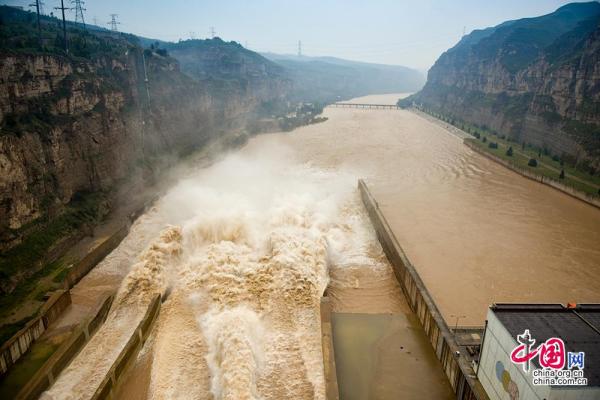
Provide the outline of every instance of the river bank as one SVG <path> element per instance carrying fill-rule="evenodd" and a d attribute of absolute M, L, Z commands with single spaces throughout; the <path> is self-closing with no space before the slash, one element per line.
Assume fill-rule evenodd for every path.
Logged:
<path fill-rule="evenodd" d="M 470 139 L 472 144 L 478 147 L 477 151 L 481 150 L 485 156 L 490 155 L 492 159 L 522 175 L 552 187 L 589 204 L 598 207 L 600 203 L 600 177 L 593 176 L 564 163 L 558 155 L 552 155 L 545 150 L 511 140 L 492 131 L 476 127 L 442 116 L 436 116 L 417 108 L 411 108 L 410 110 L 434 123 L 444 127 L 450 132 L 464 139 Z M 536 159 L 536 166 L 527 165 L 531 159 Z M 512 148 L 510 157 L 507 152 L 509 148 Z M 496 145 L 493 147 L 489 146 L 492 141 Z"/>
<path fill-rule="evenodd" d="M 600 208 L 600 197 L 590 195 L 584 192 L 578 190 L 571 186 L 567 186 L 556 179 L 551 178 L 547 175 L 536 173 L 533 167 L 521 167 L 516 165 L 512 162 L 502 158 L 499 153 L 506 150 L 506 148 L 491 149 L 483 143 L 479 143 L 475 138 L 466 138 L 464 141 L 465 145 L 482 155 L 529 179 L 549 186 L 566 194 L 595 207 Z"/>

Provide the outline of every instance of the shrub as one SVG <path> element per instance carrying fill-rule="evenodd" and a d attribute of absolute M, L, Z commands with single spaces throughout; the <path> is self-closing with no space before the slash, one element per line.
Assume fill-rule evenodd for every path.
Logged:
<path fill-rule="evenodd" d="M 496 149 L 498 148 L 498 144 L 495 142 L 491 142 L 490 140 L 488 147 L 492 149 Z"/>
<path fill-rule="evenodd" d="M 537 167 L 537 160 L 532 158 L 532 159 L 529 160 L 528 165 L 529 166 L 533 167 Z"/>
<path fill-rule="evenodd" d="M 487 137 L 484 136 L 482 139 L 482 142 L 485 143 L 487 142 Z"/>
<path fill-rule="evenodd" d="M 552 158 L 553 161 L 558 162 L 560 161 L 560 157 L 557 155 L 553 155 Z"/>
<path fill-rule="evenodd" d="M 565 176 L 564 169 L 562 169 L 559 176 L 559 180 L 560 178 L 561 180 L 565 178 Z"/>
<path fill-rule="evenodd" d="M 506 153 L 506 155 L 512 157 L 513 155 L 513 150 L 511 145 L 507 150 Z"/>

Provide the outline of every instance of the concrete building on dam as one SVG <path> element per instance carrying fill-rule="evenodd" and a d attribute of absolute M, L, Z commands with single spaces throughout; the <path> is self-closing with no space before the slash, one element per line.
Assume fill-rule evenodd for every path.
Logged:
<path fill-rule="evenodd" d="M 486 327 L 481 347 L 480 360 L 477 370 L 477 377 L 485 389 L 490 399 L 505 400 L 591 400 L 600 398 L 600 314 L 600 304 L 588 304 L 564 306 L 560 304 L 496 304 L 489 308 Z"/>

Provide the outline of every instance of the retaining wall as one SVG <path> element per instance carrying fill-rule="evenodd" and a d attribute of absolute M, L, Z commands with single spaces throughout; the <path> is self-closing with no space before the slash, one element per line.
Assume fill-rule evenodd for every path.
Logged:
<path fill-rule="evenodd" d="M 116 386 L 119 380 L 123 375 L 131 361 L 135 358 L 143 346 L 151 331 L 154 323 L 159 313 L 161 305 L 161 297 L 159 293 L 150 304 L 143 318 L 140 322 L 127 343 L 120 353 L 93 395 L 92 400 L 105 399 L 110 398 L 113 390 Z"/>
<path fill-rule="evenodd" d="M 459 348 L 451 332 L 417 272 L 401 248 L 374 198 L 369 191 L 364 181 L 360 180 L 358 184 L 362 199 L 375 230 L 378 238 L 400 284 L 411 309 L 418 318 L 435 352 L 456 395 L 458 400 L 488 400 L 489 398 L 480 383 L 475 378 L 475 374 L 470 364 L 461 356 L 457 356 Z"/>
<path fill-rule="evenodd" d="M 82 279 L 92 269 L 110 253 L 114 250 L 127 235 L 129 231 L 129 224 L 126 224 L 90 252 L 75 265 L 69 269 L 64 281 L 65 287 L 70 289 Z"/>
<path fill-rule="evenodd" d="M 31 400 L 36 399 L 53 384 L 58 375 L 66 368 L 106 319 L 114 298 L 114 294 L 106 297 L 93 317 L 83 322 L 67 340 L 62 344 L 18 393 L 16 400 Z"/>
<path fill-rule="evenodd" d="M 71 299 L 69 290 L 76 284 L 92 269 L 118 246 L 127 235 L 131 224 L 157 200 L 159 196 L 155 196 L 128 217 L 128 221 L 117 231 L 90 252 L 69 270 L 63 282 L 64 290 L 56 291 L 41 308 L 40 315 L 27 323 L 24 328 L 19 331 L 3 344 L 0 348 L 0 378 L 4 375 L 8 370 L 30 347 L 33 341 L 39 338 L 52 322 L 54 322 L 71 303 Z M 72 247 L 81 236 L 74 239 L 70 238 L 53 250 L 56 254 L 49 254 L 50 260 L 56 259 L 66 252 L 67 247 Z"/>
<path fill-rule="evenodd" d="M 579 191 L 556 180 L 540 175 L 534 173 L 528 170 L 518 167 L 503 159 L 480 148 L 470 141 L 474 139 L 466 139 L 462 142 L 474 151 L 498 163 L 527 178 L 552 187 L 565 193 L 575 198 L 585 202 L 593 206 L 600 208 L 600 198 L 586 194 L 586 193 Z"/>
<path fill-rule="evenodd" d="M 324 375 L 326 387 L 326 400 L 339 400 L 339 391 L 337 378 L 333 343 L 332 324 L 331 319 L 332 307 L 328 296 L 322 296 L 320 303 L 321 331 L 322 331 L 322 346 L 324 369 Z"/>
<path fill-rule="evenodd" d="M 16 361 L 22 357 L 28 350 L 33 342 L 43 334 L 51 323 L 56 320 L 61 313 L 72 303 L 69 290 L 58 290 L 52 294 L 42 307 L 39 315 L 30 321 L 19 331 L 3 344 L 0 350 L 0 377 L 4 375 Z"/>

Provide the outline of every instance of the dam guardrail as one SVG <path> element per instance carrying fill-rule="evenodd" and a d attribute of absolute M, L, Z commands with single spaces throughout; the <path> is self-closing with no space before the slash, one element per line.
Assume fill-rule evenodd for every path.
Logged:
<path fill-rule="evenodd" d="M 463 143 L 472 150 L 485 157 L 500 164 L 524 177 L 549 186 L 562 192 L 568 195 L 600 209 L 600 198 L 589 195 L 564 184 L 558 181 L 532 172 L 516 166 L 509 162 L 480 148 L 471 142 L 471 140 L 477 140 L 468 138 L 463 140 Z"/>
<path fill-rule="evenodd" d="M 69 269 L 62 283 L 64 290 L 56 290 L 41 307 L 39 315 L 30 320 L 26 325 L 0 346 L 0 377 L 4 376 L 14 364 L 18 360 L 28 351 L 31 346 L 48 328 L 51 323 L 58 319 L 63 312 L 71 305 L 70 289 L 74 286 L 119 245 L 129 232 L 132 223 L 155 202 L 158 195 L 146 202 L 138 209 L 128 216 L 127 222 L 114 232 L 100 244 L 89 251 L 85 256 Z"/>
<path fill-rule="evenodd" d="M 127 343 L 121 351 L 107 373 L 105 377 L 99 385 L 91 399 L 94 400 L 106 399 L 110 398 L 113 390 L 117 385 L 120 379 L 126 370 L 131 361 L 136 357 L 146 341 L 150 333 L 160 311 L 162 298 L 160 294 L 157 294 L 150 303 L 144 316 L 134 331 Z"/>
<path fill-rule="evenodd" d="M 71 303 L 70 291 L 61 289 L 54 292 L 41 308 L 39 315 L 34 318 L 30 321 L 20 330 L 16 333 L 0 347 L 0 377 L 4 376 L 15 363 L 28 351 L 31 346 L 48 328 L 51 323 L 54 322 Z"/>
<path fill-rule="evenodd" d="M 402 289 L 411 309 L 417 317 L 455 393 L 458 400 L 489 400 L 489 397 L 478 380 L 471 365 L 460 353 L 460 349 L 453 335 L 416 270 L 400 246 L 378 205 L 364 181 L 360 178 L 358 185 L 361 197 L 382 248 L 393 268 L 394 273 Z"/>
<path fill-rule="evenodd" d="M 16 396 L 15 400 L 33 400 L 39 398 L 40 395 L 51 386 L 59 375 L 70 363 L 105 321 L 115 296 L 111 294 L 104 299 L 94 316 L 81 323 L 76 329 L 59 347 L 34 375 L 23 387 Z"/>

